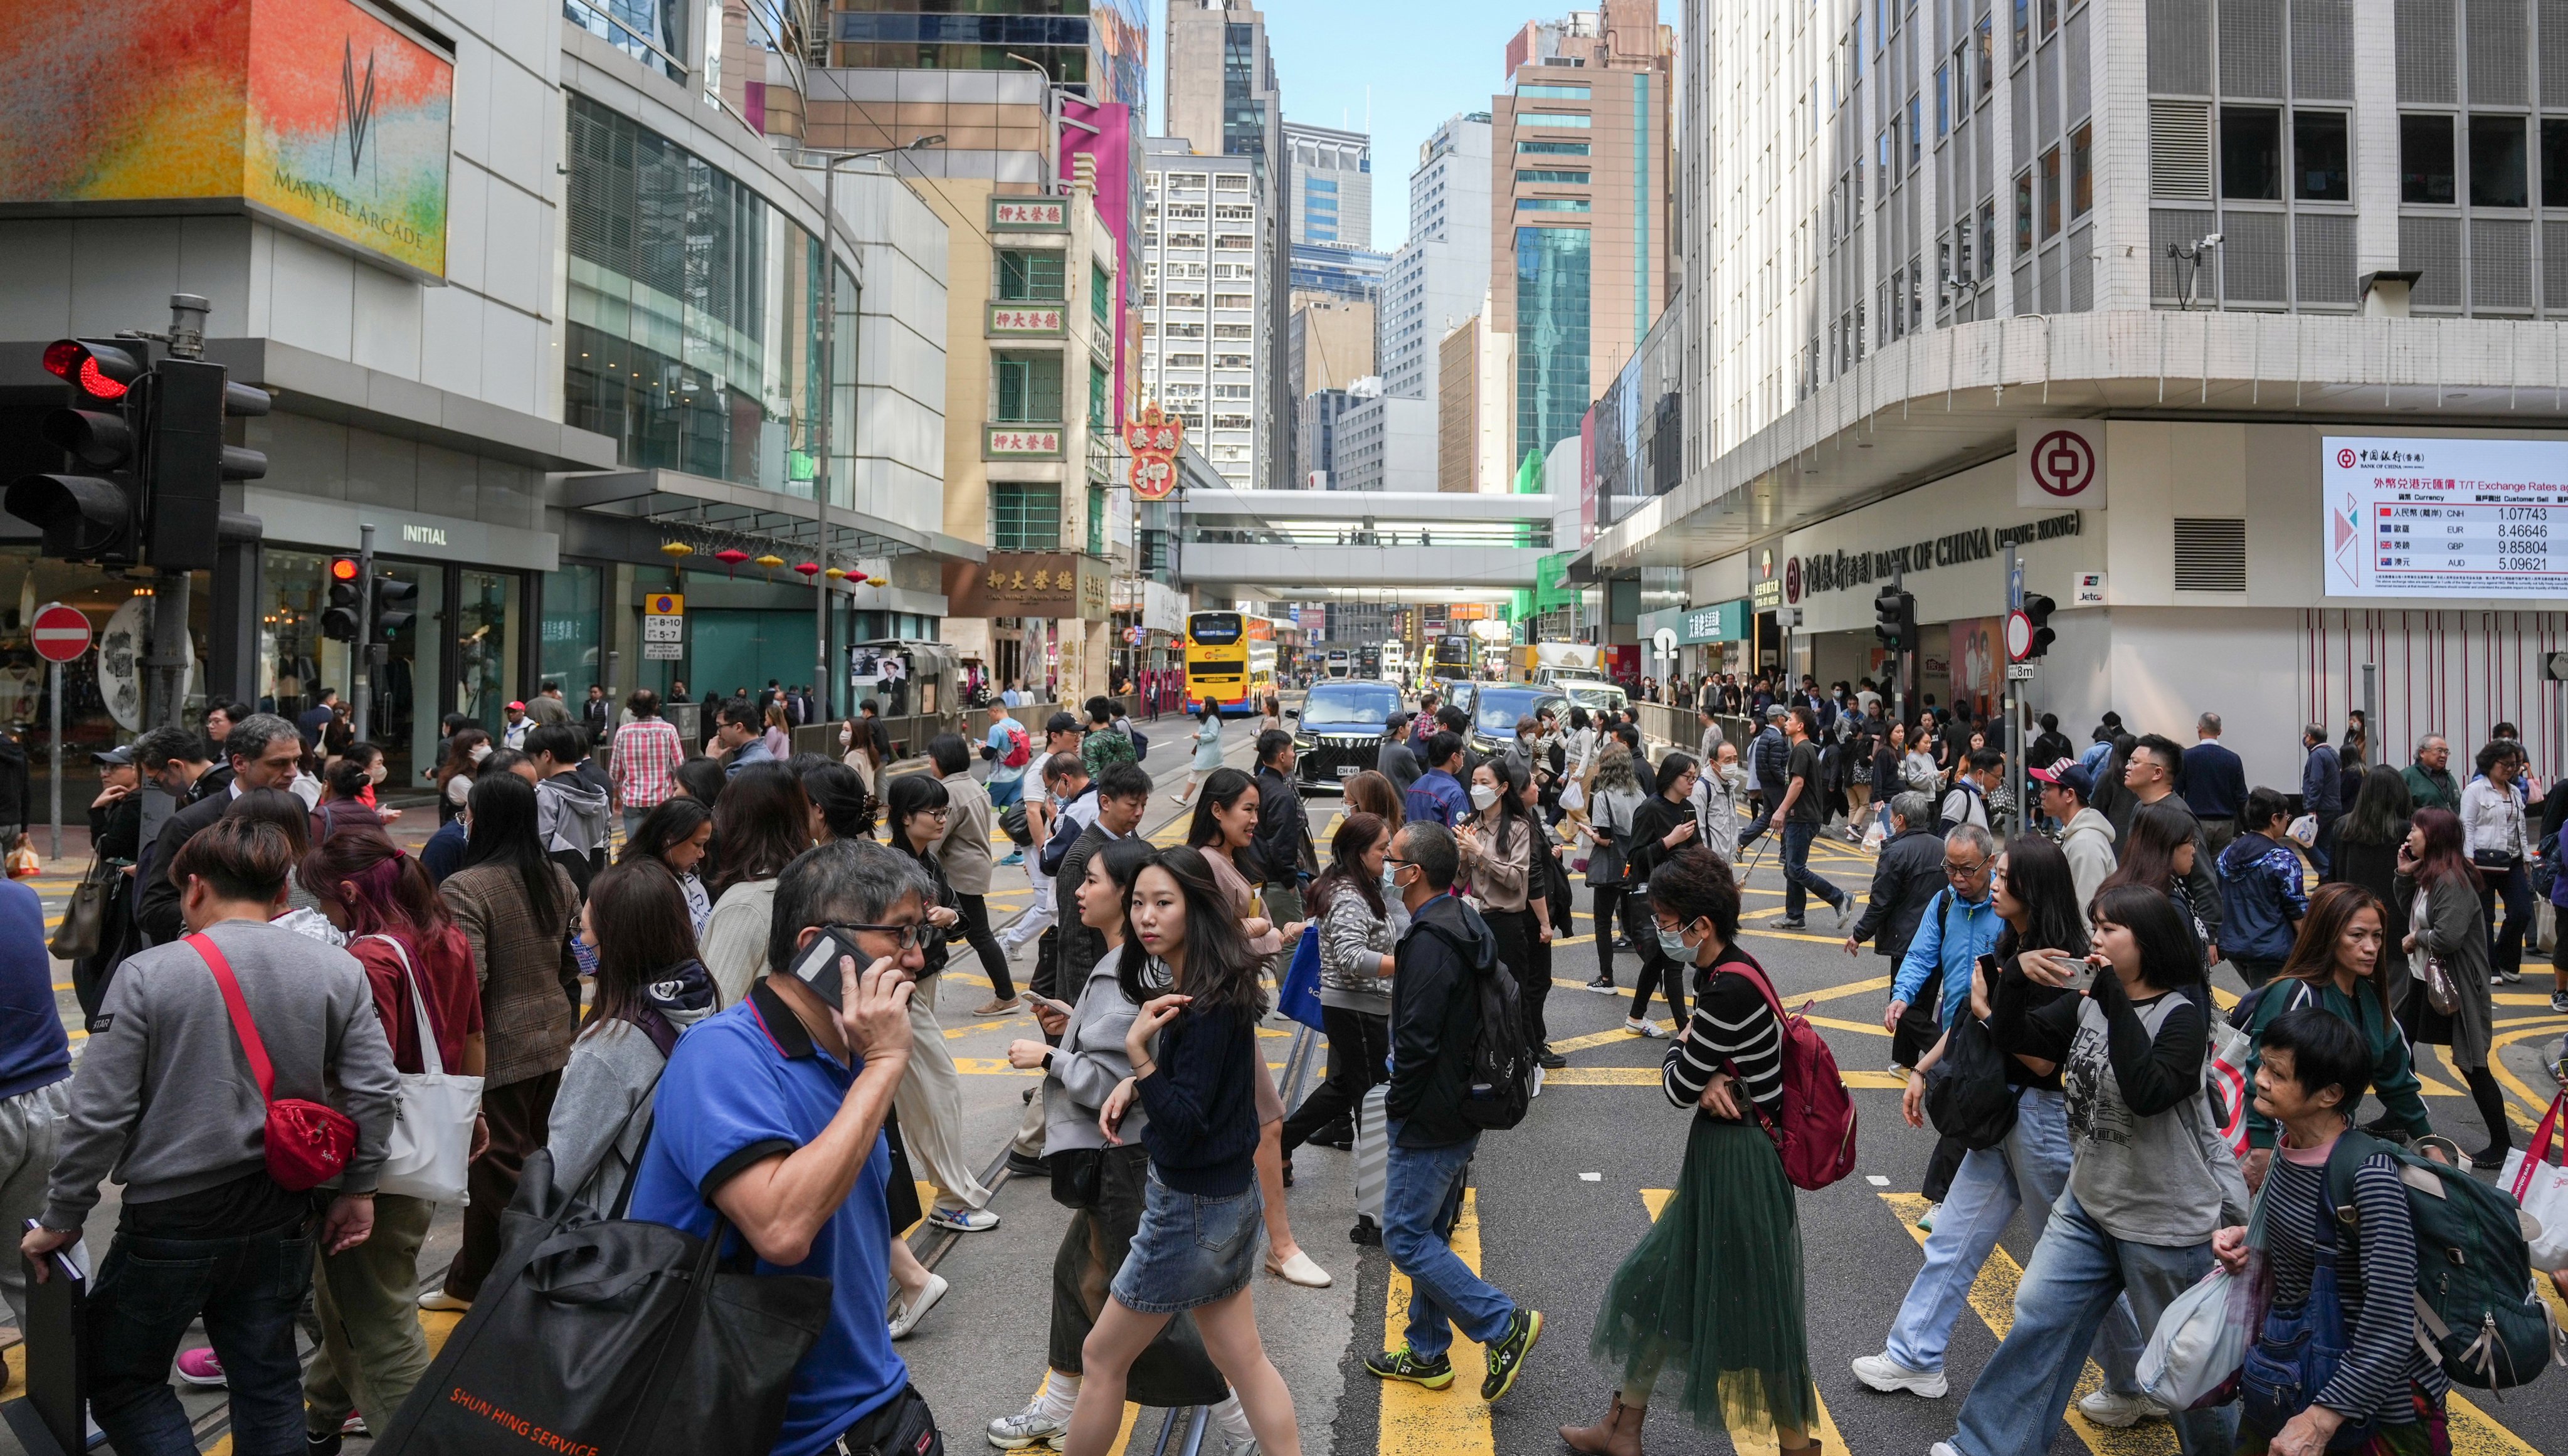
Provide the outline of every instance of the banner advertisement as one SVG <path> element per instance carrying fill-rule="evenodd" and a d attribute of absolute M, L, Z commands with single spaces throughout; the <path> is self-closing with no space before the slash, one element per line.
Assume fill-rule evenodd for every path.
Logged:
<path fill-rule="evenodd" d="M 2552 598 L 2568 595 L 2568 440 L 2330 437 L 2323 438 L 2322 491 L 2328 596 Z"/>

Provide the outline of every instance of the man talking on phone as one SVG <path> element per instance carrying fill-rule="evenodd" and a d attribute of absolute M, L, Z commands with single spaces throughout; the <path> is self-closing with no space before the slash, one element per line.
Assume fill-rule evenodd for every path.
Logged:
<path fill-rule="evenodd" d="M 635 1180 L 630 1216 L 709 1236 L 717 1207 L 755 1254 L 757 1273 L 817 1276 L 833 1282 L 828 1326 L 795 1370 L 775 1456 L 933 1456 L 942 1450 L 931 1413 L 891 1344 L 886 1318 L 890 1226 L 886 1193 L 893 1163 L 882 1131 L 912 1048 L 908 1013 L 931 886 L 914 860 L 867 840 L 841 840 L 804 852 L 779 876 L 767 961 L 784 970 L 760 979 L 741 1002 L 692 1028 L 674 1049 L 656 1094 L 656 1124 Z"/>

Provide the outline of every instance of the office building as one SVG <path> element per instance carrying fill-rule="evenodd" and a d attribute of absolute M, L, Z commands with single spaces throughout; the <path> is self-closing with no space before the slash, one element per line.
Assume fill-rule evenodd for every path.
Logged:
<path fill-rule="evenodd" d="M 1418 165 L 1410 175 L 1410 237 L 1393 255 L 1385 274 L 1376 350 L 1388 395 L 1434 401 L 1439 395 L 1439 345 L 1445 334 L 1476 311 L 1489 283 L 1490 120 L 1485 112 L 1452 117 L 1421 146 Z"/>
<path fill-rule="evenodd" d="M 1180 140 L 1149 139 L 1144 153 L 1144 224 L 1138 256 L 1141 281 L 1140 395 L 1185 420 L 1189 435 L 1221 477 L 1240 488 L 1261 488 L 1283 461 L 1270 451 L 1269 418 L 1276 413 L 1277 372 L 1267 367 L 1268 355 L 1281 353 L 1267 329 L 1271 292 L 1280 295 L 1279 280 L 1260 244 L 1272 231 L 1272 217 L 1261 204 L 1258 158 L 1197 153 Z"/>
<path fill-rule="evenodd" d="M 1357 382 L 1349 391 L 1350 403 L 1338 420 L 1332 487 L 1347 490 L 1433 491 L 1438 487 L 1433 467 L 1436 449 L 1437 406 L 1433 401 L 1388 396 L 1379 376 Z"/>
<path fill-rule="evenodd" d="M 1288 173 L 1290 240 L 1293 244 L 1316 243 L 1360 249 L 1371 248 L 1372 216 L 1370 138 L 1364 134 L 1288 122 L 1283 127 Z"/>
<path fill-rule="evenodd" d="M 1512 460 L 1542 453 L 1573 433 L 1595 395 L 1632 354 L 1670 297 L 1675 250 L 1669 201 L 1674 169 L 1670 149 L 1674 40 L 1652 0 L 1606 0 L 1600 9 L 1527 25 L 1507 45 L 1509 89 L 1492 99 L 1491 268 L 1492 324 L 1514 334 Z"/>

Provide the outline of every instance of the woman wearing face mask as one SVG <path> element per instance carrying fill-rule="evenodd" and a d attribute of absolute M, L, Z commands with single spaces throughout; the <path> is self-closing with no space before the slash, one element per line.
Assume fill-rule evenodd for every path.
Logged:
<path fill-rule="evenodd" d="M 1876 820 L 1885 838 L 1890 834 L 1890 801 L 1906 787 L 1902 774 L 1902 766 L 1906 756 L 1908 736 L 1905 725 L 1891 724 L 1886 732 L 1877 738 L 1870 766 Z"/>
<path fill-rule="evenodd" d="M 1735 861 L 1741 802 L 1745 791 L 1745 774 L 1736 745 L 1725 740 L 1714 751 L 1714 758 L 1705 770 L 1699 770 L 1690 798 L 1699 826 L 1699 843 L 1726 862 Z"/>
<path fill-rule="evenodd" d="M 1655 942 L 1668 962 L 1697 968 L 1701 995 L 1685 1032 L 1663 1061 L 1662 1087 L 1671 1104 L 1694 1111 L 1675 1195 L 1608 1284 L 1589 1349 L 1618 1379 L 1605 1416 L 1592 1426 L 1560 1428 L 1573 1451 L 1640 1456 L 1642 1423 L 1652 1403 L 1690 1415 L 1699 1427 L 1726 1426 L 1743 1449 L 1752 1433 L 1785 1451 L 1811 1451 L 1818 1406 L 1804 1336 L 1802 1253 L 1794 1191 L 1760 1120 L 1779 1116 L 1783 1103 L 1782 1034 L 1762 968 L 1738 946 L 1740 891 L 1728 865 L 1699 847 L 1683 847 L 1653 867 L 1650 893 Z"/>
<path fill-rule="evenodd" d="M 1233 912 L 1202 855 L 1186 847 L 1160 850 L 1134 877 L 1124 944 L 1112 961 L 1124 999 L 1139 1006 L 1124 1041 L 1134 1074 L 1117 1087 L 1100 1115 L 1101 1130 L 1118 1142 L 1125 1109 L 1136 1102 L 1150 1119 L 1140 1135 L 1151 1161 L 1139 1226 L 1082 1352 L 1084 1376 L 1061 1449 L 1069 1456 L 1103 1456 L 1118 1434 L 1131 1367 L 1176 1313 L 1192 1310 L 1208 1354 L 1239 1395 L 1254 1439 L 1269 1456 L 1299 1456 L 1298 1430 L 1290 1394 L 1264 1352 L 1255 1323 L 1251 1284 L 1259 1224 L 1257 1203 L 1250 1197 L 1257 1126 L 1255 1026 L 1267 1008 L 1257 980 L 1262 961 L 1239 939 Z"/>
<path fill-rule="evenodd" d="M 1648 904 L 1644 897 L 1657 867 L 1688 847 L 1697 847 L 1699 828 L 1690 800 L 1700 768 L 1690 754 L 1672 750 L 1659 764 L 1658 793 L 1645 800 L 1634 813 L 1626 892 L 1626 922 L 1634 921 L 1633 909 Z M 1644 936 L 1634 937 L 1643 959 L 1625 1028 L 1634 1034 L 1653 1037 L 1666 1035 L 1649 1017 L 1650 996 L 1662 988 L 1677 1026 L 1687 1025 L 1688 1016 L 1682 966 L 1662 953 L 1658 941 Z"/>
<path fill-rule="evenodd" d="M 869 794 L 880 795 L 880 765 L 868 724 L 858 718 L 850 717 L 842 722 L 837 736 L 842 762 L 858 772 Z"/>
<path fill-rule="evenodd" d="M 1590 845 L 1585 879 L 1592 893 L 1593 928 L 1599 971 L 1587 990 L 1614 996 L 1613 952 L 1618 945 L 1637 950 L 1622 934 L 1617 912 L 1625 899 L 1628 862 L 1635 816 L 1644 802 L 1628 748 L 1617 741 L 1608 741 L 1598 753 L 1586 813 L 1573 830 Z"/>
<path fill-rule="evenodd" d="M 630 863 L 645 858 L 657 860 L 671 873 L 688 907 L 692 936 L 702 939 L 714 906 L 702 877 L 713 832 L 713 813 L 711 807 L 685 795 L 673 795 L 646 815 L 624 847 L 618 863 Z"/>
<path fill-rule="evenodd" d="M 374 807 L 375 787 L 387 773 L 381 748 L 370 742 L 358 742 L 329 764 L 324 777 L 324 799 L 314 810 L 318 836 L 324 838 L 339 825 L 348 823 L 381 826 L 398 820 L 401 811 Z"/>
<path fill-rule="evenodd" d="M 1246 773 L 1225 766 L 1208 776 L 1197 798 L 1187 837 L 1188 847 L 1200 854 L 1250 950 L 1269 958 L 1304 932 L 1304 922 L 1290 922 L 1279 932 L 1265 916 L 1253 914 L 1254 892 L 1235 858 L 1251 839 L 1259 821 L 1258 790 Z M 1328 1288 L 1333 1278 L 1302 1250 L 1292 1235 L 1286 1203 L 1290 1166 L 1282 1151 L 1281 1126 L 1285 1115 L 1281 1098 L 1261 1057 L 1253 1077 L 1261 1135 L 1254 1154 L 1270 1247 L 1266 1262 L 1269 1273 L 1308 1288 Z"/>
<path fill-rule="evenodd" d="M 1365 1093 L 1386 1078 L 1394 938 L 1383 880 L 1393 830 L 1377 815 L 1359 812 L 1342 817 L 1332 837 L 1332 863 L 1312 882 L 1306 901 L 1316 916 L 1320 942 L 1322 1016 L 1328 1042 L 1327 1077 L 1281 1125 L 1281 1149 L 1285 1157 L 1324 1128 L 1352 1126 Z M 1371 1218 L 1359 1218 L 1357 1242 L 1378 1242 Z M 1352 1135 L 1338 1146 L 1352 1147 Z"/>
<path fill-rule="evenodd" d="M 462 815 L 474 777 L 491 750 L 490 734 L 480 727 L 458 728 L 446 741 L 446 750 L 435 772 L 441 825 Z"/>
<path fill-rule="evenodd" d="M 1463 883 L 1468 899 L 1491 929 L 1499 961 L 1517 981 L 1519 1007 L 1529 1048 L 1540 1055 L 1544 1052 L 1541 1002 L 1534 984 L 1536 938 L 1548 939 L 1534 904 L 1535 829 L 1518 796 L 1526 780 L 1511 757 L 1488 758 L 1472 770 L 1469 791 L 1474 813 L 1454 827 Z"/>
<path fill-rule="evenodd" d="M 1124 1040 L 1139 1008 L 1123 994 L 1118 975 L 1133 882 L 1155 851 L 1136 836 L 1110 843 L 1089 859 L 1082 884 L 1061 887 L 1079 921 L 1105 938 L 1108 951 L 1074 995 L 1068 1017 L 1039 1002 L 1035 1016 L 1057 1045 L 1026 1037 L 1012 1042 L 1007 1053 L 1013 1067 L 1045 1070 L 1046 1157 L 1064 1168 L 1057 1178 L 1090 1200 L 1075 1206 L 1054 1262 L 1047 1375 L 1028 1407 L 988 1423 L 988 1439 L 1000 1450 L 1015 1450 L 1063 1439 L 1083 1382 L 1085 1348 L 1141 1223 L 1149 1177 L 1145 1109 L 1128 1105 L 1118 1129 L 1121 1142 L 1110 1142 L 1099 1122 L 1105 1104 L 1133 1071 Z M 1130 1363 L 1124 1398 L 1153 1407 L 1206 1406 L 1236 1444 L 1253 1438 L 1238 1403 L 1206 1353 L 1192 1313 L 1178 1313 Z M 1074 1165 L 1093 1162 L 1094 1178 L 1083 1180 Z"/>

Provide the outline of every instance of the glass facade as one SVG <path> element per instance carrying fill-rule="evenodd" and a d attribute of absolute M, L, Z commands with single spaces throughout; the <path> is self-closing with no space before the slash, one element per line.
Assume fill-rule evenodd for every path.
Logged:
<path fill-rule="evenodd" d="M 464 569 L 460 574 L 460 590 L 452 617 L 452 633 L 455 643 L 455 710 L 497 735 L 504 728 L 504 705 L 517 696 L 521 667 L 517 634 L 511 629 L 519 609 L 520 578 L 514 574 Z"/>
<path fill-rule="evenodd" d="M 688 78 L 681 63 L 685 44 L 687 5 L 684 0 L 563 0 L 563 19 L 601 38 L 673 80 L 684 84 Z"/>
<path fill-rule="evenodd" d="M 584 698 L 587 685 L 608 681 L 602 652 L 603 568 L 593 565 L 567 563 L 544 575 L 542 582 L 538 677 L 560 685 L 569 701 Z"/>
<path fill-rule="evenodd" d="M 826 23 L 831 65 L 842 68 L 963 70 L 1022 70 L 1011 51 L 1037 63 L 1053 80 L 1096 102 L 1137 104 L 1142 94 L 1150 19 L 1142 0 L 833 0 Z"/>
<path fill-rule="evenodd" d="M 573 94 L 569 96 L 569 320 L 565 386 L 566 423 L 614 437 L 625 465 L 666 468 L 802 496 L 811 494 L 813 438 L 821 381 L 821 244 L 751 188 L 635 123 Z M 832 477 L 843 483 L 852 419 L 855 284 L 842 268 L 837 287 L 838 320 Z"/>
<path fill-rule="evenodd" d="M 32 789 L 31 820 L 41 825 L 48 817 L 51 701 L 49 665 L 34 653 L 30 627 L 35 612 L 55 600 L 82 611 L 96 635 L 103 635 L 115 613 L 132 599 L 150 597 L 150 587 L 111 578 L 96 567 L 39 558 L 33 541 L 0 545 L 0 725 L 26 748 Z M 102 654 L 95 650 L 63 667 L 64 811 L 66 825 L 85 826 L 87 805 L 97 791 L 98 771 L 88 753 L 133 739 L 142 726 L 134 674 L 101 674 Z M 198 662 L 183 720 L 191 726 L 201 722 L 204 648 L 210 625 L 211 572 L 191 575 L 190 627 Z M 34 840 L 41 853 L 50 849 L 41 833 Z M 141 610 L 148 625 L 149 603 Z"/>
<path fill-rule="evenodd" d="M 1520 227 L 1515 230 L 1517 375 L 1517 452 L 1543 454 L 1560 439 L 1576 434 L 1590 401 L 1589 316 L 1590 294 L 1590 233 L 1583 227 Z"/>
<path fill-rule="evenodd" d="M 439 664 L 445 652 L 439 626 L 445 609 L 447 568 L 439 564 L 396 560 L 376 557 L 377 578 L 416 586 L 410 626 L 390 634 L 385 662 L 370 671 L 369 738 L 385 747 L 388 763 L 387 789 L 415 787 L 422 781 L 418 771 L 437 762 L 440 719 Z M 333 688 L 353 706 L 355 656 L 351 644 L 323 637 L 319 619 L 327 603 L 327 565 L 336 553 L 271 547 L 262 553 L 261 649 L 256 681 L 257 707 L 292 719 L 311 706 L 322 687 Z"/>

